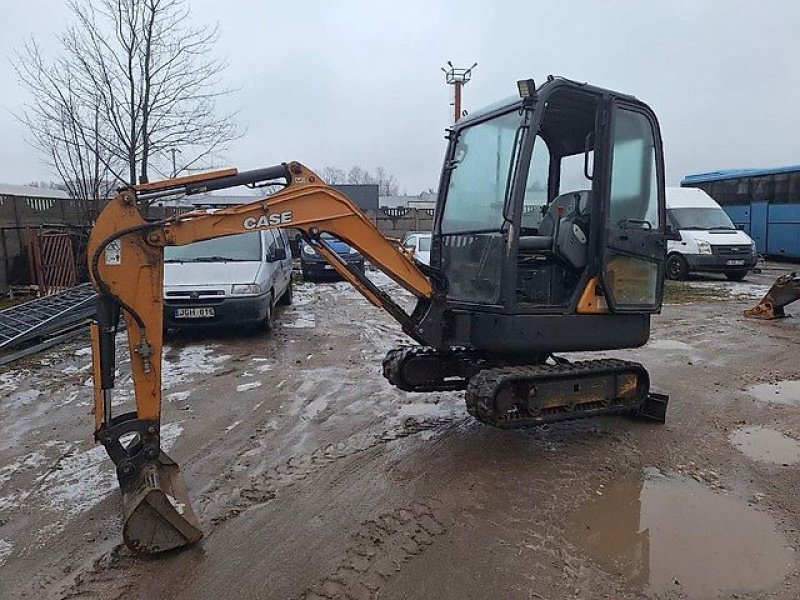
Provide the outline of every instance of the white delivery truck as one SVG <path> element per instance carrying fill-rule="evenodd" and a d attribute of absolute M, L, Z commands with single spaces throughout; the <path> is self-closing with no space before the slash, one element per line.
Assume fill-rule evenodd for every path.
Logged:
<path fill-rule="evenodd" d="M 729 280 L 740 281 L 756 263 L 758 258 L 754 241 L 744 232 L 737 229 L 722 208 L 705 192 L 696 188 L 667 188 L 666 202 L 668 223 L 673 233 L 679 233 L 680 239 L 669 240 L 666 267 L 666 275 L 668 279 L 683 280 L 692 272 L 710 272 L 723 273 Z"/>

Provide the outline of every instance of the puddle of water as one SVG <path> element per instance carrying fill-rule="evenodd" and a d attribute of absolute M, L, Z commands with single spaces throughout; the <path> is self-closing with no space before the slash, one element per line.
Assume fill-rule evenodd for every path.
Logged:
<path fill-rule="evenodd" d="M 761 591 L 777 587 L 794 566 L 794 553 L 785 543 L 767 514 L 756 510 L 736 498 L 715 493 L 695 481 L 660 475 L 641 480 L 626 480 L 606 486 L 601 496 L 583 508 L 569 526 L 567 538 L 585 551 L 608 572 L 622 576 L 631 591 L 659 594 L 679 593 L 693 599 L 713 598 L 722 593 Z"/>
<path fill-rule="evenodd" d="M 787 380 L 773 383 L 764 383 L 751 386 L 747 391 L 760 400 L 773 403 L 784 404 L 800 405 L 800 380 Z"/>
<path fill-rule="evenodd" d="M 777 464 L 788 465 L 800 462 L 800 442 L 773 429 L 755 426 L 739 429 L 730 435 L 729 440 L 734 446 L 751 459 Z"/>

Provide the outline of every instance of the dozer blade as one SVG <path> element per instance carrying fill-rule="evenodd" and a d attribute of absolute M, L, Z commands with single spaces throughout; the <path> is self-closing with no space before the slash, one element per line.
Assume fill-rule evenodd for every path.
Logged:
<path fill-rule="evenodd" d="M 769 320 L 786 317 L 784 307 L 800 298 L 800 276 L 795 271 L 793 273 L 779 277 L 758 305 L 750 309 L 744 311 L 745 317 L 764 320 Z"/>
<path fill-rule="evenodd" d="M 191 506 L 179 467 L 171 458 L 162 451 L 157 461 L 146 464 L 135 476 L 121 481 L 123 500 L 123 535 L 126 545 L 134 552 L 140 554 L 155 554 L 195 543 L 204 537 L 197 518 Z"/>

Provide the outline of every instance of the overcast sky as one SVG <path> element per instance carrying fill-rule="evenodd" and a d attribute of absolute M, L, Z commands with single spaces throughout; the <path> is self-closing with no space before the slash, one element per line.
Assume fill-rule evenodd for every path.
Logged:
<path fill-rule="evenodd" d="M 465 108 L 471 110 L 516 93 L 516 79 L 534 77 L 539 83 L 551 72 L 633 94 L 651 105 L 659 117 L 665 142 L 668 183 L 677 183 L 683 175 L 711 169 L 800 163 L 800 2 L 793 0 L 766 2 L 681 0 L 671 1 L 468 1 L 438 2 L 434 0 L 281 2 L 262 0 L 190 0 L 195 22 L 219 22 L 221 33 L 217 51 L 231 62 L 225 78 L 238 90 L 222 107 L 239 110 L 238 123 L 245 134 L 224 153 L 228 163 L 246 170 L 294 159 L 314 167 L 359 165 L 369 169 L 382 165 L 397 176 L 401 188 L 412 194 L 437 183 L 450 113 L 450 94 L 439 68 L 450 59 L 459 67 L 479 63 L 465 91 Z M 13 51 L 32 35 L 48 51 L 56 51 L 55 37 L 70 16 L 62 0 L 0 1 L 0 142 L 0 182 L 22 184 L 30 181 L 56 179 L 48 165 L 24 142 L 26 131 L 12 116 L 26 99 L 11 66 Z"/>

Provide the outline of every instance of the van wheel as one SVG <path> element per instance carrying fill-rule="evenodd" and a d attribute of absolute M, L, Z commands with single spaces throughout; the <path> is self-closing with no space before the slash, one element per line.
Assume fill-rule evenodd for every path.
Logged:
<path fill-rule="evenodd" d="M 667 259 L 665 269 L 665 274 L 668 279 L 677 280 L 681 281 L 686 279 L 689 273 L 689 269 L 687 261 L 680 254 L 672 254 Z"/>
<path fill-rule="evenodd" d="M 727 279 L 733 281 L 742 281 L 747 274 L 747 270 L 736 270 L 732 271 L 727 271 L 724 273 Z"/>
<path fill-rule="evenodd" d="M 272 300 L 273 296 L 271 291 L 269 298 L 267 302 L 267 309 L 266 314 L 264 319 L 257 323 L 257 330 L 261 333 L 267 334 L 273 330 L 274 322 L 274 305 Z"/>
<path fill-rule="evenodd" d="M 288 306 L 292 304 L 293 300 L 293 284 L 291 278 L 288 283 L 287 287 L 284 293 L 278 301 L 278 305 L 284 306 Z"/>

